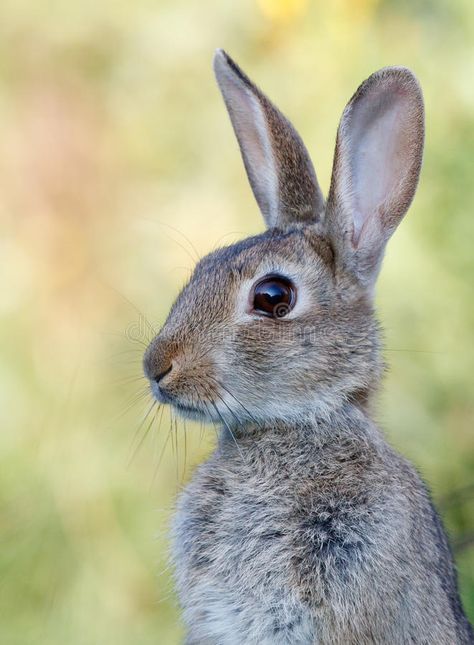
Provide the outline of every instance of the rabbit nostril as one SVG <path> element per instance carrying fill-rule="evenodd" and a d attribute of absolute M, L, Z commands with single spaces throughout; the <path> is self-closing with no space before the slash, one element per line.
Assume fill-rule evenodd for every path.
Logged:
<path fill-rule="evenodd" d="M 153 378 L 154 381 L 158 383 L 168 374 L 171 372 L 172 368 L 172 364 L 170 364 L 169 367 L 160 373 L 155 375 Z"/>

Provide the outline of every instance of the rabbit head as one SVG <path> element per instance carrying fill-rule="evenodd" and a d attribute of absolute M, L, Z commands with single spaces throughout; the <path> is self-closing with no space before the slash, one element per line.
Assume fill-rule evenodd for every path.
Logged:
<path fill-rule="evenodd" d="M 424 123 L 422 93 L 411 71 L 395 67 L 382 69 L 365 80 L 344 109 L 338 132 L 331 184 L 327 202 L 323 198 L 308 152 L 293 126 L 222 50 L 217 51 L 214 61 L 215 72 L 240 148 L 249 180 L 268 229 L 264 233 L 211 253 L 199 262 L 192 277 L 176 301 L 160 333 L 152 341 L 145 354 L 144 367 L 155 397 L 188 417 L 219 421 L 232 426 L 250 422 L 302 419 L 345 398 L 364 402 L 379 380 L 382 370 L 378 330 L 372 307 L 373 289 L 387 241 L 405 214 L 415 193 L 422 159 Z"/>

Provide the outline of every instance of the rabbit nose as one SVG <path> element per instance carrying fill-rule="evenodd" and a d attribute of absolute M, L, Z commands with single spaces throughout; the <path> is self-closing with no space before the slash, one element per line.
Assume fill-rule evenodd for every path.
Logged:
<path fill-rule="evenodd" d="M 143 362 L 143 367 L 145 375 L 149 380 L 158 383 L 163 380 L 165 376 L 171 372 L 174 364 L 169 347 L 163 343 L 155 340 L 146 350 Z"/>
<path fill-rule="evenodd" d="M 171 363 L 167 368 L 162 371 L 151 376 L 151 380 L 153 380 L 157 383 L 159 383 L 166 375 L 170 373 L 173 368 L 173 364 Z"/>

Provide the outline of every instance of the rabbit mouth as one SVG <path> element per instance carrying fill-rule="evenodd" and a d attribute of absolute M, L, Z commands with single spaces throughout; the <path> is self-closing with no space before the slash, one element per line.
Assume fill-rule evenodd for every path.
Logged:
<path fill-rule="evenodd" d="M 189 419 L 202 421 L 202 420 L 207 418 L 206 411 L 197 405 L 192 405 L 187 402 L 185 403 L 179 400 L 176 396 L 162 390 L 161 389 L 159 400 L 162 403 L 169 404 L 183 417 Z"/>
<path fill-rule="evenodd" d="M 182 416 L 189 419 L 196 420 L 202 420 L 207 418 L 205 412 L 199 408 L 180 403 L 181 402 L 174 401 L 172 404 L 173 408 Z"/>
<path fill-rule="evenodd" d="M 192 420 L 202 421 L 208 419 L 209 415 L 207 411 L 207 406 L 203 407 L 202 402 L 191 403 L 187 401 L 183 402 L 177 395 L 168 391 L 164 387 L 159 387 L 158 383 L 151 381 L 151 393 L 158 403 L 172 406 L 182 417 Z"/>

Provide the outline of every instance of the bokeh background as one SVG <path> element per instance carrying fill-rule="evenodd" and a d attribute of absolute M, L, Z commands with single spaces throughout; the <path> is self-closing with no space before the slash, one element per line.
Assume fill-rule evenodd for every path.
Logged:
<path fill-rule="evenodd" d="M 176 493 L 212 445 L 215 433 L 151 411 L 140 366 L 144 345 L 161 322 L 199 255 L 263 228 L 211 69 L 212 50 L 225 47 L 295 122 L 312 153 L 322 186 L 328 188 L 335 133 L 342 109 L 359 82 L 377 68 L 390 64 L 408 65 L 420 78 L 426 98 L 427 136 L 424 170 L 415 203 L 390 245 L 379 284 L 378 303 L 386 333 L 388 372 L 378 416 L 393 444 L 414 461 L 430 485 L 450 532 L 457 556 L 464 604 L 474 620 L 474 402 L 473 296 L 474 6 L 469 0 L 253 0 L 231 1 L 137 0 L 130 2 L 78 0 L 2 0 L 0 11 L 0 307 L 1 324 L 0 401 L 0 642 L 10 645 L 177 644 L 182 634 L 167 558 L 167 527 Z"/>

